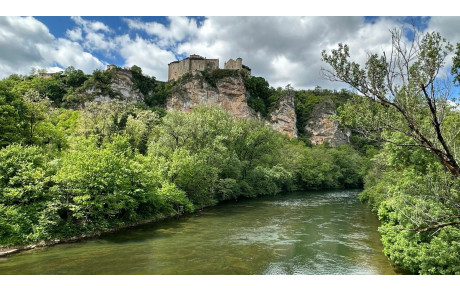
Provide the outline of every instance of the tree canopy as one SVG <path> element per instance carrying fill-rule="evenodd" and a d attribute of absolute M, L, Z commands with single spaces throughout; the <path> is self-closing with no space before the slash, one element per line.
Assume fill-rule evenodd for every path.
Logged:
<path fill-rule="evenodd" d="M 401 29 L 395 29 L 391 31 L 392 49 L 390 53 L 376 54 L 369 54 L 364 69 L 357 63 L 349 60 L 350 55 L 348 46 L 341 44 L 329 54 L 324 50 L 322 54 L 323 60 L 331 66 L 332 70 L 323 69 L 324 77 L 334 81 L 341 81 L 348 84 L 366 98 L 354 98 L 354 102 L 348 104 L 345 111 L 350 112 L 352 108 L 361 115 L 352 115 L 343 114 L 342 121 L 358 129 L 364 134 L 372 138 L 409 147 L 422 147 L 428 149 L 455 177 L 460 178 L 459 156 L 457 155 L 458 137 L 460 125 L 458 113 L 451 108 L 456 108 L 457 104 L 450 98 L 450 87 L 441 74 L 445 65 L 445 60 L 449 53 L 453 51 L 453 47 L 437 32 L 428 33 L 422 36 L 417 30 L 413 31 L 413 37 L 409 43 L 405 42 L 403 36 L 405 31 Z M 386 131 L 397 131 L 410 138 L 408 143 L 401 143 L 386 135 Z"/>

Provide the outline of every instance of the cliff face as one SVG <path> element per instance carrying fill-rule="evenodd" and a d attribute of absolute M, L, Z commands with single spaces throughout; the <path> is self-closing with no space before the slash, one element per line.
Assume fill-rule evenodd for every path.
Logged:
<path fill-rule="evenodd" d="M 118 70 L 115 74 L 111 86 L 112 90 L 121 98 L 119 99 L 126 101 L 130 103 L 137 102 L 141 102 L 145 99 L 142 93 L 140 93 L 138 89 L 134 90 L 133 91 L 132 73 L 128 70 Z"/>
<path fill-rule="evenodd" d="M 266 124 L 271 126 L 276 130 L 291 137 L 297 137 L 298 133 L 296 124 L 297 118 L 295 111 L 295 91 L 290 91 L 281 96 L 279 105 L 265 120 L 247 104 L 249 94 L 245 88 L 243 78 L 239 76 L 224 77 L 216 82 L 215 87 L 209 84 L 199 75 L 188 78 L 175 86 L 170 97 L 166 101 L 165 109 L 174 109 L 186 112 L 190 112 L 193 108 L 201 105 L 208 106 L 217 106 L 240 118 L 253 118 L 264 120 Z M 341 130 L 337 121 L 330 120 L 330 116 L 337 114 L 333 100 L 326 99 L 315 106 L 305 127 L 312 135 L 310 139 L 313 144 L 320 144 L 327 142 L 333 147 L 348 143 L 350 130 Z M 134 89 L 131 71 L 123 69 L 113 70 L 113 76 L 110 85 L 112 92 L 111 97 L 102 89 L 98 87 L 90 88 L 85 92 L 97 102 L 103 102 L 116 99 L 124 103 L 144 102 L 144 96 L 138 89 Z"/>
<path fill-rule="evenodd" d="M 343 130 L 339 129 L 339 124 L 337 120 L 331 120 L 330 117 L 337 114 L 335 106 L 331 99 L 325 99 L 324 101 L 315 106 L 305 128 L 308 131 L 313 135 L 309 138 L 313 144 L 322 144 L 327 141 L 330 145 L 330 146 L 334 147 L 349 143 L 349 137 L 352 132 L 348 129 Z"/>
<path fill-rule="evenodd" d="M 101 90 L 97 88 L 91 88 L 85 92 L 95 97 L 93 101 L 100 102 L 109 101 L 114 99 L 122 101 L 128 103 L 143 102 L 144 98 L 143 94 L 137 89 L 133 89 L 132 73 L 128 70 L 124 69 L 113 70 L 113 77 L 110 86 L 115 96 L 112 98 L 109 96 L 101 93 Z"/>
<path fill-rule="evenodd" d="M 179 110 L 187 112 L 191 111 L 191 109 L 200 105 L 211 106 L 218 106 L 237 117 L 252 118 L 262 119 L 253 109 L 249 107 L 247 101 L 249 97 L 246 91 L 242 76 L 237 77 L 226 77 L 219 80 L 216 87 L 211 86 L 200 77 L 192 77 L 180 85 L 177 85 L 171 96 L 167 101 L 166 108 Z M 294 103 L 295 94 L 293 92 L 282 96 L 279 107 L 270 115 L 266 123 L 271 126 L 276 130 L 291 137 L 297 137 L 296 118 Z"/>
<path fill-rule="evenodd" d="M 211 106 L 218 106 L 238 117 L 249 117 L 254 118 L 257 116 L 254 111 L 247 105 L 247 96 L 242 77 L 227 77 L 222 79 L 217 82 L 217 86 L 213 87 L 204 81 L 199 77 L 193 77 L 179 85 L 174 89 L 171 97 L 167 100 L 166 107 L 168 109 L 174 109 L 189 112 L 191 109 L 200 105 Z"/>
<path fill-rule="evenodd" d="M 282 133 L 286 134 L 291 137 L 297 137 L 297 131 L 296 122 L 297 120 L 295 110 L 295 93 L 292 91 L 281 97 L 279 107 L 275 111 L 270 114 L 269 118 L 272 122 L 266 122 L 269 124 L 275 129 Z"/>

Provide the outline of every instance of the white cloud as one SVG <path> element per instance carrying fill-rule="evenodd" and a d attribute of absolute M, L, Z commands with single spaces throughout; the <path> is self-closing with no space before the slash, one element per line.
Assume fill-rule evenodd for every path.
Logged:
<path fill-rule="evenodd" d="M 79 41 L 84 48 L 89 51 L 104 51 L 109 58 L 111 55 L 111 51 L 116 49 L 115 44 L 111 40 L 111 39 L 108 35 L 112 34 L 113 32 L 108 26 L 103 23 L 99 21 L 92 21 L 86 20 L 80 17 L 70 17 L 78 26 L 71 30 L 67 30 L 66 34 L 70 39 L 75 41 Z"/>
<path fill-rule="evenodd" d="M 81 68 L 88 73 L 97 68 L 103 68 L 106 63 L 90 53 L 98 50 L 108 57 L 118 54 L 122 57 L 125 66 L 139 65 L 144 72 L 161 80 L 167 80 L 168 64 L 176 59 L 177 55 L 199 54 L 208 58 L 219 58 L 221 68 L 227 59 L 241 57 L 244 64 L 251 67 L 253 75 L 265 77 L 273 87 L 284 86 L 290 83 L 296 88 L 312 88 L 318 85 L 325 88 L 342 88 L 347 86 L 340 83 L 332 83 L 320 77 L 321 67 L 328 67 L 321 59 L 321 51 L 337 48 L 337 43 L 347 43 L 350 48 L 351 59 L 363 63 L 369 52 L 378 53 L 389 50 L 391 43 L 390 29 L 401 27 L 401 17 L 379 18 L 371 23 L 365 21 L 363 17 L 209 17 L 198 26 L 197 20 L 184 17 L 169 17 L 167 25 L 155 22 L 144 22 L 139 19 L 123 19 L 130 29 L 145 32 L 149 37 L 143 38 L 139 35 L 133 38 L 126 34 L 116 36 L 117 29 L 109 27 L 101 21 L 91 21 L 78 17 L 73 17 L 76 26 L 68 29 L 65 38 L 56 39 L 42 23 L 31 17 L 0 17 L 0 77 L 13 73 L 27 74 L 33 65 L 45 68 L 73 66 Z M 428 22 L 428 30 L 436 30 L 453 43 L 460 42 L 460 17 L 433 17 Z"/>
<path fill-rule="evenodd" d="M 20 18 L 14 17 L 0 17 L 0 60 L 1 66 L 0 77 L 4 77 L 12 73 L 22 73 L 29 72 L 32 66 L 41 64 L 45 61 L 43 57 L 37 49 L 38 46 L 49 44 L 53 41 L 53 37 L 49 32 L 46 26 L 31 17 Z"/>
<path fill-rule="evenodd" d="M 442 37 L 446 38 L 450 43 L 454 45 L 454 50 L 456 45 L 456 43 L 460 43 L 460 30 L 458 29 L 460 26 L 460 17 L 432 17 L 427 27 L 426 31 L 435 31 L 440 33 Z M 455 50 L 453 51 L 446 59 L 446 70 L 445 74 L 448 74 L 449 67 L 452 65 L 452 57 L 454 56 Z"/>
<path fill-rule="evenodd" d="M 72 30 L 67 30 L 66 32 L 66 36 L 70 38 L 71 40 L 75 41 L 79 41 L 83 40 L 82 31 L 80 27 L 78 27 Z"/>
<path fill-rule="evenodd" d="M 139 20 L 128 19 L 124 19 L 130 29 L 144 31 L 148 34 L 157 37 L 157 44 L 161 47 L 175 46 L 176 42 L 185 40 L 194 35 L 198 32 L 198 27 L 195 19 L 184 17 L 168 17 L 169 23 L 167 26 L 157 22 L 143 22 Z"/>
<path fill-rule="evenodd" d="M 339 83 L 331 83 L 321 78 L 319 69 L 328 65 L 321 61 L 321 50 L 335 48 L 339 42 L 349 44 L 353 59 L 364 61 L 368 51 L 381 53 L 382 49 L 387 49 L 391 39 L 389 29 L 399 26 L 396 18 L 382 18 L 373 23 L 365 23 L 363 17 L 210 17 L 204 21 L 203 25 L 190 35 L 189 40 L 178 45 L 176 53 L 185 55 L 196 53 L 209 58 L 220 58 L 221 68 L 224 62 L 230 58 L 242 57 L 245 64 L 252 68 L 253 74 L 266 78 L 273 87 L 284 86 L 290 83 L 296 88 L 312 88 L 318 85 L 323 87 L 332 88 L 345 87 Z"/>
<path fill-rule="evenodd" d="M 50 51 L 50 47 L 43 48 L 42 54 L 45 56 L 49 63 L 55 62 L 59 64 L 61 67 L 65 68 L 69 66 L 73 66 L 82 70 L 87 73 L 91 73 L 95 69 L 101 69 L 105 68 L 105 64 L 101 61 L 89 53 L 84 51 L 82 47 L 78 43 L 65 39 L 56 39 L 55 45 Z"/>
<path fill-rule="evenodd" d="M 115 40 L 119 47 L 119 52 L 125 60 L 124 66 L 129 67 L 136 65 L 142 68 L 143 72 L 144 73 L 151 76 L 155 76 L 158 80 L 167 81 L 167 76 L 168 64 L 176 58 L 172 52 L 162 49 L 152 42 L 138 37 L 131 39 L 127 34 L 116 38 Z"/>
<path fill-rule="evenodd" d="M 108 52 L 112 50 L 116 49 L 116 45 L 112 41 L 112 40 L 107 38 L 107 37 L 100 33 L 88 32 L 85 37 L 85 41 L 83 44 L 84 47 L 90 51 L 97 50 L 105 51 Z"/>
<path fill-rule="evenodd" d="M 460 17 L 450 17 L 444 16 L 446 17 L 431 17 L 428 26 L 428 30 L 440 32 L 440 34 L 452 43 L 460 42 L 460 29 L 459 31 L 460 23 Z"/>
<path fill-rule="evenodd" d="M 83 27 L 85 31 L 93 31 L 98 32 L 96 31 L 110 32 L 111 30 L 108 26 L 101 22 L 97 21 L 91 21 L 85 20 L 78 16 L 74 17 L 71 17 L 72 21 L 73 19 L 75 23 Z"/>
<path fill-rule="evenodd" d="M 6 77 L 12 74 L 21 74 L 25 75 L 29 74 L 32 67 L 46 69 L 52 72 L 56 71 L 71 65 L 83 69 L 86 73 L 90 73 L 95 69 L 104 66 L 104 63 L 85 51 L 79 44 L 70 40 L 60 38 L 56 39 L 44 24 L 32 17 L 0 17 L 0 78 Z"/>

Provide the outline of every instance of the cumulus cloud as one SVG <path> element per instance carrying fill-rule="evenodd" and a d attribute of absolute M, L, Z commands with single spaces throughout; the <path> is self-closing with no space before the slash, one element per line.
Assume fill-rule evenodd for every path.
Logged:
<path fill-rule="evenodd" d="M 82 31 L 80 27 L 78 27 L 76 28 L 71 30 L 67 30 L 66 32 L 66 36 L 70 39 L 74 41 L 79 41 L 83 40 Z"/>
<path fill-rule="evenodd" d="M 54 45 L 51 49 L 47 47 L 42 48 L 41 52 L 49 62 L 54 62 L 58 63 L 61 67 L 65 68 L 69 66 L 73 66 L 83 70 L 84 72 L 91 73 L 95 69 L 101 69 L 105 68 L 105 64 L 101 61 L 89 53 L 84 51 L 82 47 L 78 43 L 65 39 L 60 38 L 55 41 Z"/>
<path fill-rule="evenodd" d="M 460 26 L 460 17 L 452 17 L 444 16 L 442 17 L 431 17 L 430 21 L 429 21 L 427 30 L 433 31 L 437 31 L 450 42 L 455 43 L 460 42 L 460 30 L 458 29 Z"/>
<path fill-rule="evenodd" d="M 251 67 L 254 75 L 263 76 L 274 86 L 284 86 L 290 83 L 296 88 L 312 88 L 316 86 L 340 88 L 345 86 L 339 83 L 332 83 L 320 77 L 320 69 L 328 65 L 321 61 L 321 50 L 336 48 L 338 43 L 347 43 L 354 59 L 362 62 L 370 51 L 379 53 L 388 48 L 390 41 L 389 29 L 399 26 L 397 18 L 382 18 L 372 23 L 365 23 L 364 17 L 210 17 L 190 36 L 190 40 L 182 43 L 177 48 L 177 54 L 191 54 L 196 53 L 211 58 L 220 58 L 222 68 L 223 62 L 231 58 L 242 57 L 245 64 Z"/>
<path fill-rule="evenodd" d="M 162 49 L 152 42 L 144 39 L 137 36 L 135 39 L 131 39 L 128 35 L 123 35 L 116 38 L 115 40 L 119 47 L 119 52 L 125 61 L 124 66 L 129 67 L 136 65 L 142 68 L 143 73 L 154 76 L 159 80 L 166 81 L 167 79 L 167 73 L 168 63 L 174 60 L 175 58 L 174 54 L 170 51 Z"/>
<path fill-rule="evenodd" d="M 4 77 L 10 74 L 19 72 L 24 73 L 29 71 L 32 66 L 43 64 L 45 59 L 38 49 L 38 47 L 47 45 L 53 41 L 53 37 L 49 32 L 46 26 L 31 17 L 20 18 L 12 17 L 0 17 L 0 76 Z"/>
<path fill-rule="evenodd" d="M 31 17 L 0 17 L 0 79 L 15 73 L 25 75 L 29 73 L 32 67 L 37 68 L 43 68 L 53 72 L 71 65 L 77 67 L 82 68 L 85 72 L 90 73 L 95 69 L 105 65 L 100 60 L 88 53 L 77 43 L 67 39 L 55 38 L 44 24 L 37 20 Z"/>
<path fill-rule="evenodd" d="M 98 32 L 96 31 L 110 32 L 111 30 L 108 26 L 103 23 L 99 21 L 91 21 L 85 20 L 82 18 L 78 16 L 74 16 L 70 18 L 77 24 L 83 27 L 85 31 L 91 31 Z"/>
<path fill-rule="evenodd" d="M 73 41 L 78 41 L 86 50 L 91 51 L 101 51 L 105 52 L 106 56 L 110 57 L 112 55 L 112 51 L 116 49 L 116 45 L 112 41 L 110 36 L 113 32 L 108 26 L 103 23 L 99 21 L 92 21 L 86 20 L 80 17 L 70 17 L 77 25 L 77 27 L 66 31 L 66 35 Z"/>
<path fill-rule="evenodd" d="M 164 48 L 165 47 L 175 46 L 177 42 L 181 42 L 198 33 L 198 26 L 196 20 L 191 18 L 183 17 L 168 17 L 169 24 L 167 26 L 163 24 L 156 22 L 143 22 L 138 19 L 124 19 L 130 29 L 135 30 L 139 30 L 143 31 L 152 36 L 155 36 L 157 45 Z"/>

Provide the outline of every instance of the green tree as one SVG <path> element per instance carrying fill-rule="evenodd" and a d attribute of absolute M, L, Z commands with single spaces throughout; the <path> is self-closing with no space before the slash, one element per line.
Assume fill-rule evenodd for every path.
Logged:
<path fill-rule="evenodd" d="M 49 197 L 48 190 L 50 186 L 51 167 L 47 166 L 46 157 L 41 149 L 35 146 L 23 146 L 14 144 L 0 150 L 0 245 L 20 244 L 31 240 L 39 235 L 35 226 L 39 224 L 40 216 L 41 212 L 46 208 L 45 203 Z"/>
<path fill-rule="evenodd" d="M 167 98 L 171 96 L 171 87 L 172 85 L 168 82 L 157 82 L 154 88 L 154 90 L 147 95 L 144 95 L 144 102 L 145 102 L 147 106 L 152 107 L 161 106 L 161 107 L 165 105 Z"/>
<path fill-rule="evenodd" d="M 64 70 L 64 82 L 67 86 L 71 87 L 76 88 L 80 87 L 88 78 L 84 73 L 82 70 L 77 70 L 72 66 L 70 66 Z"/>
<path fill-rule="evenodd" d="M 24 96 L 24 102 L 26 109 L 24 116 L 24 122 L 27 134 L 27 143 L 32 144 L 36 142 L 36 135 L 35 130 L 39 124 L 47 119 L 51 104 L 50 100 L 46 97 L 42 98 L 37 91 L 32 90 L 27 92 Z"/>
<path fill-rule="evenodd" d="M 15 142 L 21 142 L 23 138 L 23 132 L 21 126 L 23 116 L 25 109 L 25 105 L 20 95 L 16 93 L 12 89 L 13 84 L 9 84 L 8 80 L 2 80 L 0 83 L 0 148 L 1 148 Z"/>
<path fill-rule="evenodd" d="M 385 130 L 401 132 L 410 138 L 409 143 L 398 145 L 409 147 L 422 147 L 434 154 L 449 172 L 456 177 L 460 177 L 460 168 L 458 164 L 458 157 L 455 150 L 459 141 L 456 135 L 459 125 L 447 128 L 445 120 L 456 113 L 449 110 L 451 102 L 448 102 L 449 90 L 438 77 L 444 66 L 446 57 L 452 50 L 452 46 L 436 32 L 428 33 L 421 37 L 419 32 L 414 30 L 414 37 L 410 43 L 406 44 L 403 39 L 404 30 L 391 30 L 392 42 L 392 50 L 390 55 L 384 55 L 371 54 L 366 62 L 365 68 L 361 68 L 359 64 L 349 61 L 349 46 L 340 44 L 338 49 L 331 50 L 331 54 L 322 53 L 323 60 L 331 66 L 332 70 L 323 70 L 324 76 L 330 80 L 346 82 L 366 98 L 358 97 L 354 98 L 352 103 L 347 104 L 342 113 L 342 121 L 352 126 L 371 138 L 378 139 L 386 142 L 397 143 L 389 137 L 382 134 Z M 360 113 L 354 115 L 352 111 Z"/>
<path fill-rule="evenodd" d="M 271 103 L 270 97 L 273 93 L 274 89 L 270 88 L 269 83 L 265 79 L 261 77 L 249 76 L 244 76 L 244 84 L 246 89 L 250 96 L 248 101 L 248 105 L 256 111 L 261 113 L 261 115 L 265 117 L 269 112 L 269 108 L 273 107 Z"/>
<path fill-rule="evenodd" d="M 143 74 L 141 68 L 135 65 L 133 66 L 132 66 L 130 70 L 132 74 L 133 85 L 133 89 L 137 89 L 145 96 L 147 96 L 153 92 L 156 86 L 156 81 L 155 77 L 150 77 Z"/>
<path fill-rule="evenodd" d="M 413 273 L 428 274 L 459 274 L 460 232 L 458 228 L 460 213 L 459 201 L 460 186 L 458 180 L 445 170 L 435 157 L 423 148 L 416 148 L 409 151 L 392 144 L 386 144 L 382 151 L 373 158 L 373 166 L 365 179 L 366 189 L 361 194 L 361 199 L 368 201 L 378 213 L 382 225 L 379 229 L 382 235 L 382 240 L 385 254 L 396 264 Z M 393 139 L 398 139 L 401 143 L 408 138 L 399 133 L 394 133 Z"/>
<path fill-rule="evenodd" d="M 457 45 L 455 55 L 453 59 L 453 63 L 451 68 L 451 72 L 454 76 L 454 83 L 457 83 L 455 84 L 460 85 L 460 43 L 457 43 Z"/>

